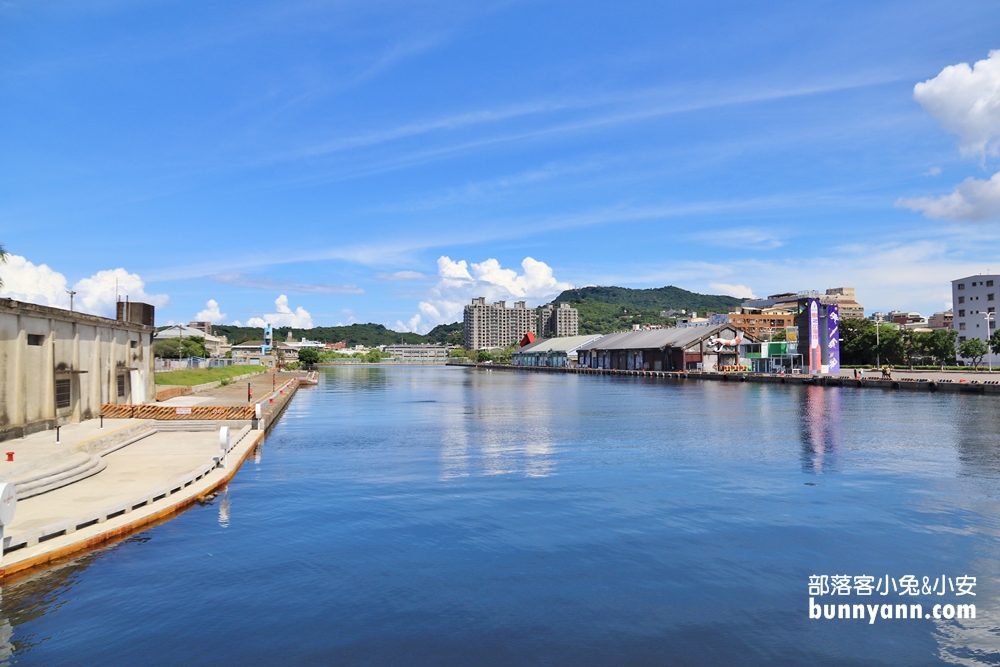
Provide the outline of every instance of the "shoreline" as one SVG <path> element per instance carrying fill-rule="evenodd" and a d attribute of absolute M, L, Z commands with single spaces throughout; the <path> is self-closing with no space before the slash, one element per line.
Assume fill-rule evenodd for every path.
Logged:
<path fill-rule="evenodd" d="M 894 371 L 898 374 L 891 379 L 873 378 L 856 379 L 850 376 L 820 375 L 771 375 L 748 373 L 727 373 L 692 371 L 660 371 L 518 366 L 495 364 L 467 364 L 453 363 L 448 365 L 487 370 L 501 370 L 515 372 L 533 372 L 634 377 L 679 381 L 692 380 L 731 382 L 742 382 L 839 387 L 868 388 L 888 390 L 899 390 L 1000 395 L 1000 373 L 993 375 L 982 371 L 983 379 L 932 379 L 913 377 L 922 373 L 942 373 L 938 371 Z"/>

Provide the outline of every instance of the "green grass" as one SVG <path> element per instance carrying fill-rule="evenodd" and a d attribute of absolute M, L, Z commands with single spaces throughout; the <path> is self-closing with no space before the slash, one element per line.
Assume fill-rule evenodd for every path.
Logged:
<path fill-rule="evenodd" d="M 159 385 L 174 385 L 189 386 L 218 381 L 254 372 L 261 372 L 263 367 L 259 365 L 240 365 L 236 366 L 160 372 L 155 373 L 155 383 Z"/>

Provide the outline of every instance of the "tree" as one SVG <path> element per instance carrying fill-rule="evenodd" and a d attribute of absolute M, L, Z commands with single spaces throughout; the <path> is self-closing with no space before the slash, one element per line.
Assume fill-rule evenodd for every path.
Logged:
<path fill-rule="evenodd" d="M 363 356 L 363 360 L 368 363 L 379 364 L 386 355 L 380 350 L 376 349 L 372 349 Z"/>
<path fill-rule="evenodd" d="M 990 351 L 994 354 L 1000 354 L 1000 330 L 993 333 L 989 340 L 989 345 Z"/>
<path fill-rule="evenodd" d="M 927 352 L 939 362 L 942 370 L 947 364 L 952 363 L 955 359 L 956 341 L 958 335 L 956 331 L 950 330 L 937 330 L 932 333 L 927 343 Z"/>
<path fill-rule="evenodd" d="M 9 255 L 5 250 L 2 244 L 0 244 L 0 264 L 5 264 L 7 262 Z M 3 281 L 0 277 L 0 288 L 3 288 Z"/>
<path fill-rule="evenodd" d="M 970 338 L 959 344 L 959 354 L 963 357 L 971 359 L 973 363 L 973 367 L 977 368 L 983 358 L 989 350 L 985 342 L 977 338 Z"/>
<path fill-rule="evenodd" d="M 299 351 L 298 358 L 301 363 L 308 367 L 318 363 L 320 359 L 320 354 L 318 350 L 312 347 L 305 347 Z"/>
<path fill-rule="evenodd" d="M 155 342 L 153 349 L 153 353 L 155 357 L 171 359 L 190 357 L 208 357 L 209 354 L 205 346 L 203 337 L 192 337 L 183 339 L 175 338 Z"/>

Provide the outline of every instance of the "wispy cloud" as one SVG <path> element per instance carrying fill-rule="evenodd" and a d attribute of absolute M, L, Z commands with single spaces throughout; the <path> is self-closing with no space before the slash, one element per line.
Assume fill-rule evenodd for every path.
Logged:
<path fill-rule="evenodd" d="M 206 276 L 212 280 L 223 284 L 260 289 L 285 291 L 303 293 L 346 294 L 363 294 L 364 290 L 354 285 L 337 285 L 310 283 L 296 283 L 278 280 L 264 276 L 254 276 L 236 271 Z"/>
<path fill-rule="evenodd" d="M 402 281 L 425 280 L 430 278 L 426 274 L 416 271 L 404 270 L 391 273 L 378 273 L 374 276 L 376 280 L 387 282 L 398 281 Z"/>

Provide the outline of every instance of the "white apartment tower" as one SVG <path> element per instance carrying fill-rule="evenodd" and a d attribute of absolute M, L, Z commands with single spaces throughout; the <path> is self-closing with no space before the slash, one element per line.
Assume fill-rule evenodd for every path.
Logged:
<path fill-rule="evenodd" d="M 505 301 L 487 304 L 484 297 L 472 299 L 472 303 L 464 308 L 464 341 L 466 349 L 504 348 L 519 342 L 525 334 L 536 330 L 537 314 L 535 310 L 527 308 L 524 301 L 516 302 L 513 308 L 508 308 Z"/>
<path fill-rule="evenodd" d="M 1000 275 L 977 275 L 952 281 L 953 307 L 953 325 L 958 334 L 958 342 L 960 343 L 970 338 L 978 338 L 986 342 L 996 330 L 996 310 L 1000 281 Z M 996 363 L 996 354 L 988 356 Z"/>
<path fill-rule="evenodd" d="M 554 309 L 551 305 L 540 309 L 527 308 L 524 301 L 517 301 L 512 308 L 508 308 L 505 301 L 487 304 L 485 297 L 474 298 L 470 305 L 464 306 L 464 343 L 466 348 L 472 350 L 508 347 L 519 342 L 529 331 L 539 337 L 557 337 L 578 335 L 578 311 L 564 302 Z"/>

